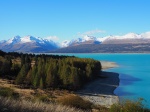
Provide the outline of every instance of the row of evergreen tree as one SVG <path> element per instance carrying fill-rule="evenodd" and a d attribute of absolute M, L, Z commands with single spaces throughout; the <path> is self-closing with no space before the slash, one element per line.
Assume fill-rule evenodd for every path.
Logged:
<path fill-rule="evenodd" d="M 86 83 L 94 79 L 100 74 L 101 66 L 100 62 L 92 59 L 87 59 L 72 57 L 64 56 L 44 55 L 24 54 L 19 55 L 15 53 L 9 53 L 9 56 L 8 54 L 3 56 L 1 56 L 0 63 L 0 75 L 2 76 L 5 74 L 10 75 L 14 74 L 13 75 L 15 78 L 15 83 L 21 85 L 25 85 L 29 87 L 40 88 L 60 88 L 74 90 L 78 89 L 84 85 Z M 14 59 L 19 59 L 21 63 L 16 63 L 11 61 Z"/>

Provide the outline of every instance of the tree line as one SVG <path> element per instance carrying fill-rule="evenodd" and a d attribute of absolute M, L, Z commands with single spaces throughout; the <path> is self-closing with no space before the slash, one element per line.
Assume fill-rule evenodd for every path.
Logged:
<path fill-rule="evenodd" d="M 80 58 L 67 56 L 50 55 L 46 55 L 42 54 L 42 55 L 15 53 L 6 53 L 5 55 L 1 55 L 1 51 L 0 53 L 0 76 L 4 76 L 8 75 L 9 76 L 13 76 L 15 81 L 14 80 L 15 84 L 28 86 L 29 87 L 45 89 L 50 88 L 60 88 L 64 89 L 75 90 L 80 88 L 86 83 L 96 78 L 100 73 L 101 67 L 101 63 L 98 61 L 91 59 Z"/>

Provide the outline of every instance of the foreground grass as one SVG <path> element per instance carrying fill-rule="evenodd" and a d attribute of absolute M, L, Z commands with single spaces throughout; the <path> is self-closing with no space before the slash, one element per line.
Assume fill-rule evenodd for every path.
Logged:
<path fill-rule="evenodd" d="M 19 88 L 12 84 L 9 84 L 8 81 L 4 80 L 0 80 L 0 112 L 84 112 L 82 111 L 87 112 L 150 112 L 150 110 L 146 108 L 145 109 L 145 105 L 143 105 L 143 99 L 138 99 L 137 101 L 127 100 L 124 101 L 118 104 L 116 104 L 112 105 L 109 109 L 102 106 L 92 104 L 92 103 L 88 101 L 83 99 L 77 95 L 67 92 L 69 91 L 61 90 L 54 90 L 28 89 L 23 89 Z"/>
<path fill-rule="evenodd" d="M 40 102 L 36 102 L 34 103 L 29 101 L 21 100 L 15 100 L 7 98 L 0 97 L 0 112 L 83 112 L 82 110 L 73 108 L 74 107 L 69 107 L 56 104 L 48 104 Z"/>
<path fill-rule="evenodd" d="M 144 104 L 143 105 L 143 100 L 145 99 L 140 98 L 135 101 L 134 99 L 134 101 L 132 100 L 125 100 L 118 104 L 116 104 L 112 105 L 110 109 L 109 108 L 109 112 L 150 112 L 150 110 L 146 108 Z"/>
<path fill-rule="evenodd" d="M 58 98 L 57 101 L 58 103 L 64 105 L 72 107 L 80 108 L 86 110 L 91 110 L 92 108 L 93 103 L 92 105 L 92 103 L 88 101 L 83 99 L 77 95 L 71 94 L 69 95 L 68 95 Z"/>
<path fill-rule="evenodd" d="M 71 106 L 65 106 L 58 104 L 51 103 L 35 102 L 28 101 L 24 100 L 16 100 L 4 97 L 0 97 L 0 112 L 150 112 L 150 110 L 143 107 L 142 100 L 140 99 L 136 101 L 127 100 L 120 104 L 118 104 L 112 105 L 110 109 L 105 109 L 101 107 L 96 109 L 84 110 L 78 109 Z M 65 100 L 65 105 L 67 104 L 68 105 Z M 78 98 L 77 98 L 78 100 L 80 99 Z M 64 103 L 63 100 L 62 102 Z M 70 100 L 69 102 L 71 102 Z M 61 102 L 61 99 L 60 100 Z"/>

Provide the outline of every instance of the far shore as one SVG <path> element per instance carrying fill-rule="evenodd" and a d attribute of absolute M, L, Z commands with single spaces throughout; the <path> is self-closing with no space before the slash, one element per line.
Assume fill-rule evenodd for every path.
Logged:
<path fill-rule="evenodd" d="M 81 96 L 83 98 L 90 101 L 95 104 L 98 105 L 104 106 L 108 108 L 113 104 L 118 103 L 119 101 L 119 97 L 114 94 L 114 90 L 119 86 L 119 74 L 117 73 L 102 71 L 101 75 L 102 76 L 96 79 L 96 80 L 91 82 L 85 86 L 82 90 L 77 91 L 77 94 Z M 116 63 L 112 62 L 107 62 L 103 61 L 101 62 L 102 66 L 103 71 L 104 70 L 109 68 L 118 67 L 118 65 Z"/>
<path fill-rule="evenodd" d="M 105 70 L 106 69 L 118 67 L 118 65 L 114 62 L 104 61 L 100 61 L 102 66 L 102 70 Z"/>

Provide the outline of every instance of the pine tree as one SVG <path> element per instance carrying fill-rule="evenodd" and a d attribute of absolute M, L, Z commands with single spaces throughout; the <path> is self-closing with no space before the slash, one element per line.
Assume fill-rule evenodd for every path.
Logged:
<path fill-rule="evenodd" d="M 26 78 L 25 79 L 25 83 L 28 85 L 32 84 L 32 70 L 31 68 L 27 74 Z"/>
<path fill-rule="evenodd" d="M 61 73 L 61 77 L 60 77 L 64 86 L 67 87 L 70 83 L 69 84 L 69 79 L 71 75 L 71 71 L 70 66 L 66 65 L 63 65 Z"/>
<path fill-rule="evenodd" d="M 8 74 L 7 75 L 10 73 L 11 69 L 11 65 L 9 61 L 5 60 L 3 61 L 5 62 L 2 62 L 1 70 L 1 74 L 4 75 Z"/>
<path fill-rule="evenodd" d="M 26 63 L 30 64 L 31 62 L 31 61 L 28 55 L 26 54 L 24 61 L 25 59 L 25 63 Z"/>
<path fill-rule="evenodd" d="M 36 76 L 37 72 L 37 66 L 36 65 L 32 68 L 31 73 L 31 80 L 32 84 L 33 84 L 35 76 Z"/>
<path fill-rule="evenodd" d="M 25 64 L 24 64 L 21 69 L 15 81 L 16 84 L 22 84 L 26 75 L 26 73 L 27 73 Z"/>
<path fill-rule="evenodd" d="M 15 79 L 16 84 L 20 84 L 24 83 L 26 77 L 30 69 L 30 65 L 28 64 L 24 64 L 21 68 L 21 69 L 18 75 L 17 76 L 16 81 Z"/>
<path fill-rule="evenodd" d="M 21 68 L 25 63 L 25 57 L 23 53 L 21 56 Z"/>
<path fill-rule="evenodd" d="M 42 90 L 44 87 L 44 85 L 42 77 L 40 80 L 40 86 L 39 86 Z"/>
<path fill-rule="evenodd" d="M 51 87 L 56 88 L 58 85 L 58 68 L 55 61 L 52 62 L 54 63 L 51 63 L 47 71 L 46 80 L 47 87 Z"/>
<path fill-rule="evenodd" d="M 73 67 L 71 70 L 71 77 L 70 81 L 72 82 L 70 82 L 72 85 L 74 90 L 75 89 L 80 88 L 81 84 L 80 86 L 80 81 L 79 72 L 77 68 Z"/>
<path fill-rule="evenodd" d="M 41 76 L 37 73 L 36 72 L 35 77 L 33 80 L 33 85 L 35 88 L 39 87 L 40 83 L 40 77 L 38 76 Z"/>
<path fill-rule="evenodd" d="M 12 74 L 15 76 L 19 73 L 20 69 L 21 69 L 19 64 L 17 64 L 13 63 L 11 69 Z"/>
<path fill-rule="evenodd" d="M 86 70 L 86 76 L 89 81 L 92 77 L 92 70 L 90 65 L 88 64 L 87 63 Z"/>

